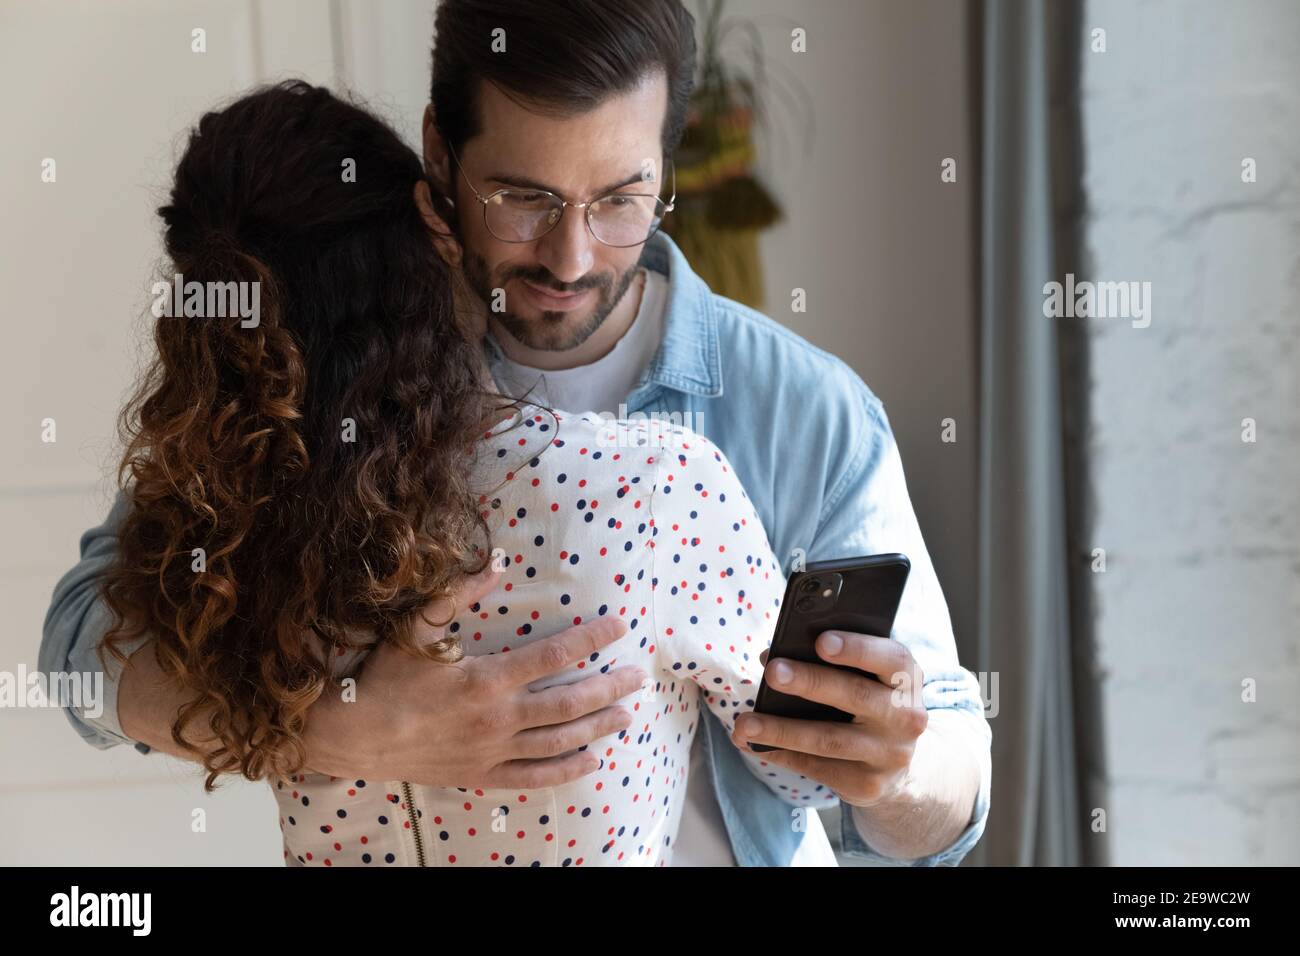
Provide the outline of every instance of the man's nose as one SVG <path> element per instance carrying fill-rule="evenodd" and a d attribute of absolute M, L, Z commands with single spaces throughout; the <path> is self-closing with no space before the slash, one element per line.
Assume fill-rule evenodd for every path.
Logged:
<path fill-rule="evenodd" d="M 565 283 L 572 283 L 589 273 L 594 265 L 594 254 L 593 245 L 596 241 L 587 228 L 584 208 L 564 207 L 560 221 L 538 241 L 538 259 L 556 278 Z"/>

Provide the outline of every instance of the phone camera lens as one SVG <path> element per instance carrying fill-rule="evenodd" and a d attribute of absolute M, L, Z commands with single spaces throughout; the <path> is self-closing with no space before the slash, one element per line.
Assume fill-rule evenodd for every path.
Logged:
<path fill-rule="evenodd" d="M 817 592 L 821 587 L 820 581 L 816 579 L 806 579 L 801 586 L 802 593 L 809 594 Z"/>
<path fill-rule="evenodd" d="M 815 603 L 813 598 L 809 596 L 803 596 L 796 603 L 796 608 L 802 612 L 807 612 L 813 610 L 815 606 Z"/>

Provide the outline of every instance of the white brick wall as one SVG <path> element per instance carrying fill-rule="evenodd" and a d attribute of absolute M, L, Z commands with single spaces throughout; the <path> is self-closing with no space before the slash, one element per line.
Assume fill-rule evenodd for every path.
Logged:
<path fill-rule="evenodd" d="M 1094 576 L 1097 633 L 1103 680 L 1114 864 L 1300 864 L 1300 525 L 1300 320 L 1295 309 L 1300 286 L 1300 6 L 1286 2 L 1096 2 L 1087 3 L 1082 27 L 1106 29 L 1107 52 L 1084 51 L 1082 80 L 1087 208 L 1084 240 L 1089 279 L 1152 281 L 1152 325 L 1140 330 L 1121 318 L 1087 320 L 1091 345 L 1091 478 L 1096 509 L 1093 546 L 1107 549 L 1107 572 Z M 1258 182 L 1241 182 L 1242 158 L 1257 160 Z M 1241 420 L 1257 420 L 1258 442 L 1242 443 Z M 1257 681 L 1257 703 L 1241 702 L 1244 678 Z"/>

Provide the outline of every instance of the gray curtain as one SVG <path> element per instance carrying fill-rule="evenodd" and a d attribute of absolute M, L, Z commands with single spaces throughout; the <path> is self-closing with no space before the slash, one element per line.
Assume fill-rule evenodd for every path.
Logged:
<path fill-rule="evenodd" d="M 981 189 L 979 226 L 981 323 L 980 418 L 979 670 L 997 676 L 998 708 L 993 725 L 992 807 L 985 835 L 970 862 L 991 865 L 1079 865 L 1105 862 L 1105 834 L 1091 832 L 1092 808 L 1104 806 L 1099 790 L 1100 719 L 1088 689 L 1093 684 L 1086 607 L 1086 514 L 1078 493 L 1080 461 L 1070 445 L 1085 398 L 1086 371 L 1056 321 L 1043 317 L 1043 283 L 1063 279 L 1076 254 L 1072 236 L 1079 176 L 1071 161 L 1078 156 L 1074 52 L 1082 40 L 1075 3 L 1050 4 L 1040 0 L 985 0 L 976 19 Z"/>

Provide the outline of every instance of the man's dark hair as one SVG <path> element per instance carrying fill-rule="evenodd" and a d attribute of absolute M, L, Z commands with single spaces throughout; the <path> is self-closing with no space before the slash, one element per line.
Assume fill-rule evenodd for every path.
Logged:
<path fill-rule="evenodd" d="M 693 19 L 680 0 L 442 0 L 437 9 L 432 64 L 431 98 L 440 135 L 455 150 L 479 132 L 478 91 L 486 80 L 534 110 L 567 117 L 592 110 L 608 97 L 631 90 L 646 75 L 657 70 L 666 74 L 669 102 L 660 139 L 665 153 L 672 153 L 681 141 L 694 80 L 696 54 Z M 493 52 L 494 37 L 504 40 L 506 52 Z"/>

